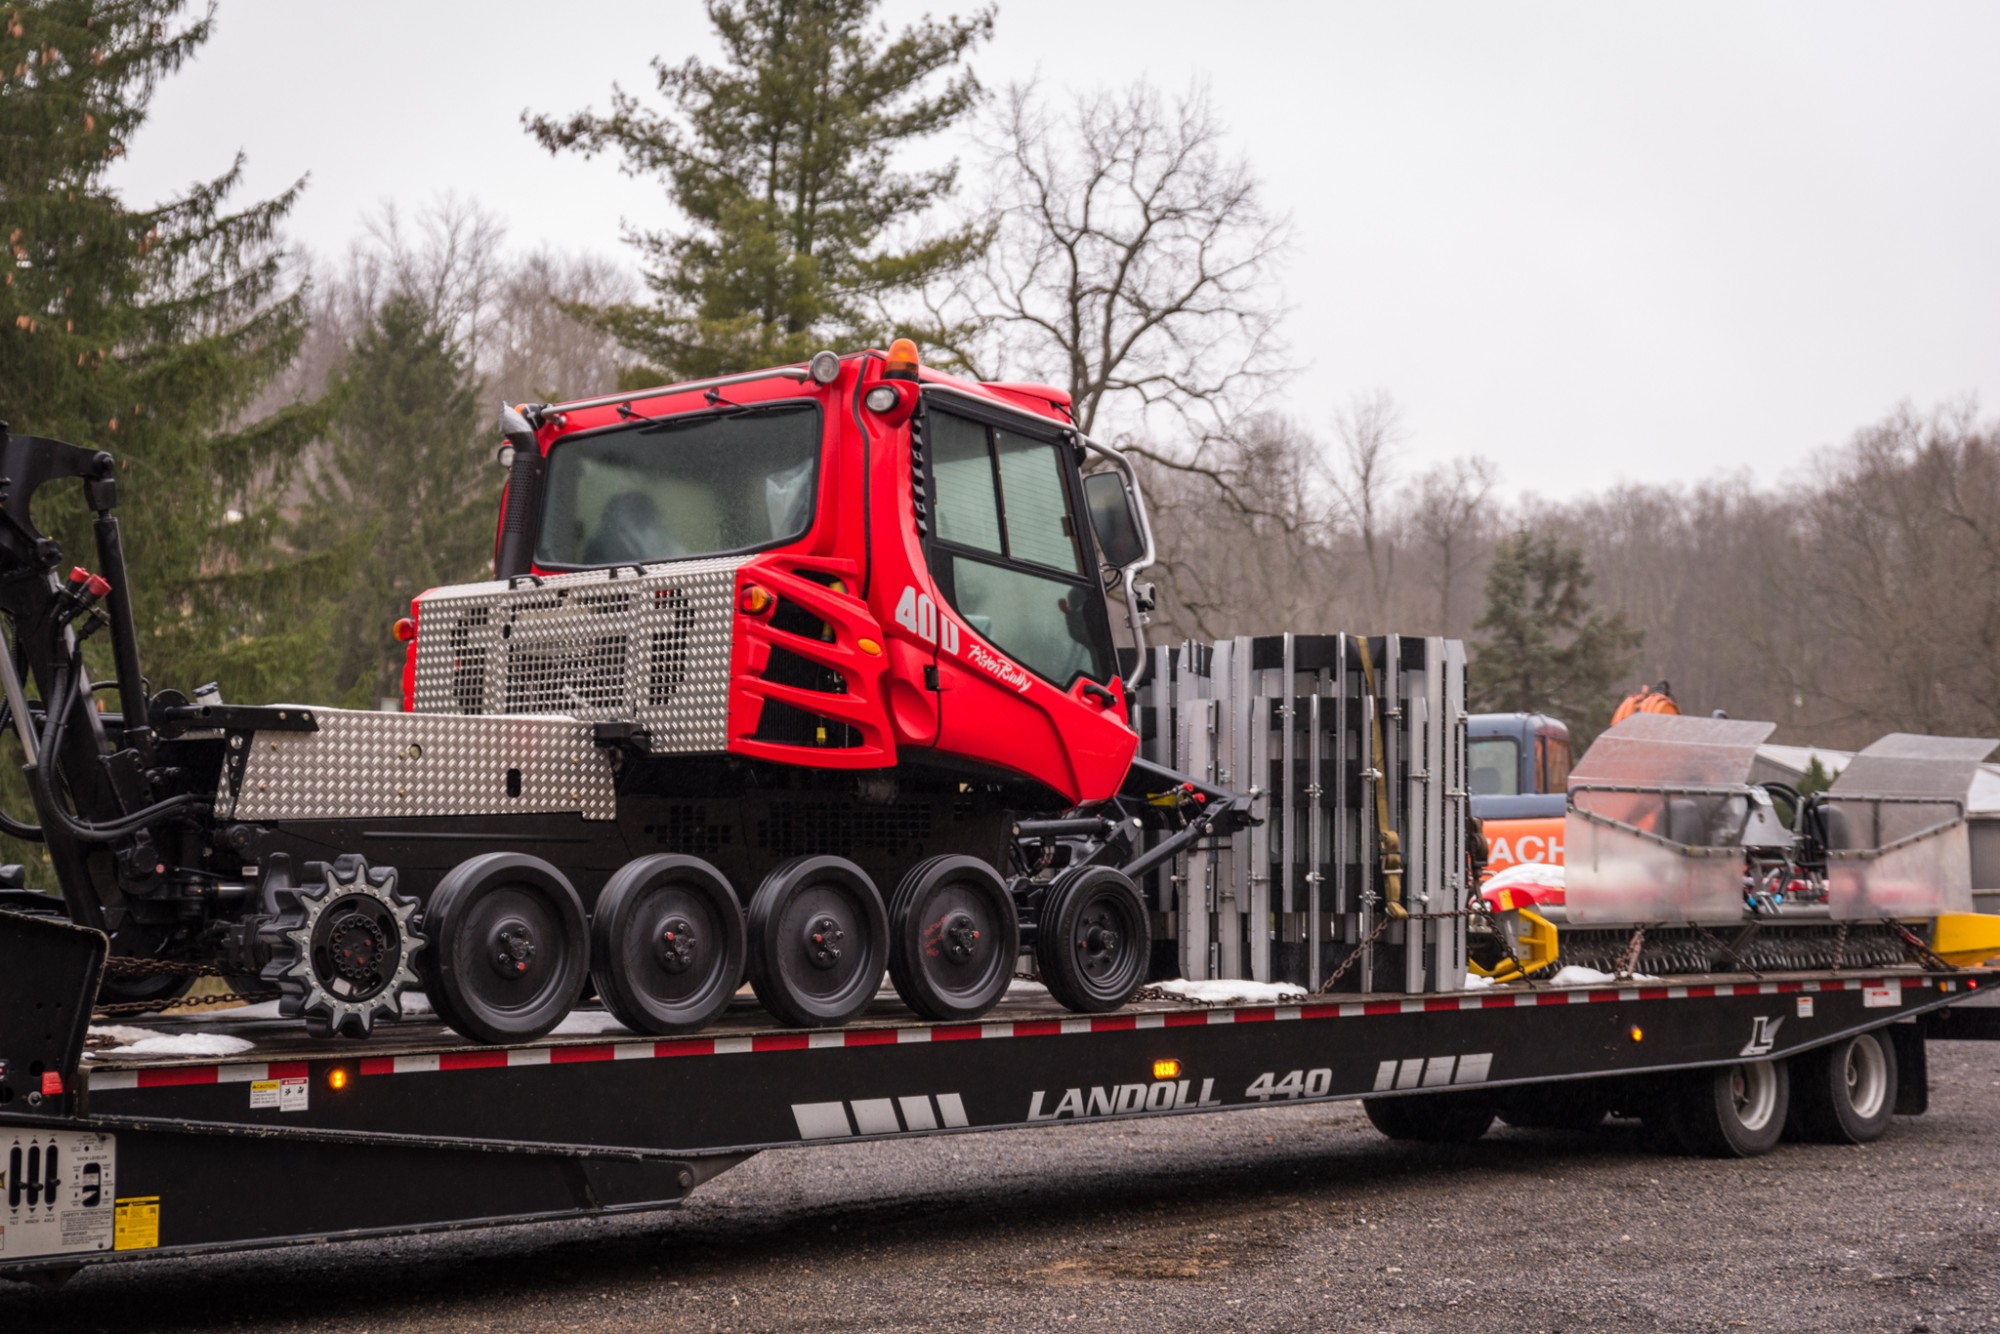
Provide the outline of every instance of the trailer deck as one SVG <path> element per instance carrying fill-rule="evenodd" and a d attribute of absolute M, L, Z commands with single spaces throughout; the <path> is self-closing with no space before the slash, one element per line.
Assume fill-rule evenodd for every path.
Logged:
<path fill-rule="evenodd" d="M 676 1206 L 698 1184 L 765 1149 L 1061 1123 L 1659 1073 L 1757 1058 L 1777 1060 L 1863 1030 L 1889 1026 L 1920 1111 L 1923 1027 L 1907 1022 L 1976 996 L 1987 973 L 1903 970 L 1763 977 L 1723 975 L 1606 985 L 1513 987 L 1444 994 L 1316 997 L 1282 1004 L 1191 1005 L 1151 1000 L 1100 1017 L 1066 1014 L 1035 987 L 1018 987 L 981 1023 L 922 1024 L 884 995 L 850 1028 L 820 1031 L 779 1030 L 755 1005 L 739 1002 L 712 1028 L 694 1037 L 641 1038 L 586 1010 L 562 1034 L 518 1046 L 471 1046 L 430 1020 L 404 1022 L 366 1042 L 314 1042 L 275 1017 L 221 1013 L 127 1025 L 157 1034 L 213 1033 L 250 1044 L 226 1058 L 93 1053 L 77 1076 L 73 1116 L 7 1115 L 0 1150 L 57 1144 L 65 1163 L 60 1207 L 0 1234 L 0 1274 L 26 1276 L 91 1262 Z"/>

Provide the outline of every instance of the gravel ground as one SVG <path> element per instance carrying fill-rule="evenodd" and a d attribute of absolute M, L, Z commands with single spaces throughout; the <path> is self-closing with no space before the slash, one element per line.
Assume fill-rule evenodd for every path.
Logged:
<path fill-rule="evenodd" d="M 1636 1127 L 1616 1125 L 1587 1136 L 1500 1129 L 1472 1149 L 1421 1148 L 1384 1141 L 1354 1103 L 767 1154 L 703 1187 L 680 1213 L 92 1270 L 53 1294 L 0 1283 L 7 1329 L 510 1330 L 1181 1330 L 1840 1330 L 1941 1331 L 2000 1328 L 2000 1207 L 1993 1174 L 2000 1133 L 2000 1044 L 1933 1044 L 1933 1108 L 1867 1148 L 1791 1145 L 1752 1163 L 1658 1157 L 1643 1150 Z"/>

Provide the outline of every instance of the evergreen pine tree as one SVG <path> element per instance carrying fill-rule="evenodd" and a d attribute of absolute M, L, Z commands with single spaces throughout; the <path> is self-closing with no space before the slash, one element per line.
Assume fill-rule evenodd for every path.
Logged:
<path fill-rule="evenodd" d="M 982 228 L 964 228 L 904 246 L 906 227 L 953 190 L 957 164 L 907 174 L 891 169 L 896 150 L 946 128 L 973 105 L 979 85 L 963 70 L 930 93 L 932 77 L 955 67 L 992 29 L 991 10 L 938 24 L 927 20 L 892 37 L 868 24 L 879 0 L 710 0 L 708 11 L 725 51 L 723 64 L 653 62 L 658 86 L 673 109 L 661 115 L 618 88 L 609 117 L 583 113 L 563 121 L 523 116 L 532 134 L 551 151 L 619 151 L 630 174 L 658 174 L 690 230 L 634 232 L 656 302 L 583 312 L 647 362 L 626 375 L 633 385 L 799 361 L 824 345 L 850 346 L 885 334 L 875 316 L 882 304 L 963 262 L 985 239 Z"/>
<path fill-rule="evenodd" d="M 481 578 L 490 559 L 498 486 L 491 485 L 490 430 L 481 431 L 478 378 L 449 330 L 438 327 L 423 302 L 404 293 L 385 302 L 356 341 L 330 391 L 334 417 L 301 520 L 298 547 L 325 552 L 345 573 L 332 589 L 322 618 L 332 633 L 324 687 L 335 701 L 362 708 L 399 693 L 404 648 L 388 633 L 395 610 L 429 587 Z"/>
<path fill-rule="evenodd" d="M 1628 626 L 1622 614 L 1593 610 L 1585 596 L 1593 578 L 1584 566 L 1582 549 L 1523 528 L 1502 541 L 1495 553 L 1486 581 L 1486 608 L 1474 630 L 1482 632 L 1468 665 L 1469 694 L 1475 711 L 1540 711 L 1566 720 L 1580 751 L 1604 728 L 1616 703 L 1616 684 L 1632 663 L 1643 636 Z"/>
<path fill-rule="evenodd" d="M 231 698 L 252 700 L 287 691 L 321 642 L 317 628 L 293 621 L 304 569 L 266 558 L 277 516 L 251 497 L 314 432 L 317 413 L 305 405 L 246 421 L 248 404 L 295 355 L 306 315 L 298 290 L 288 290 L 276 232 L 304 184 L 243 208 L 231 204 L 244 164 L 153 207 L 130 207 L 105 181 L 145 118 L 152 94 L 211 34 L 210 18 L 184 19 L 185 0 L 49 0 L 11 5 L 0 0 L 0 228 L 10 257 L 0 287 L 0 414 L 14 429 L 108 450 L 120 458 L 120 497 L 144 667 L 154 683 L 185 687 L 218 678 Z M 80 502 L 52 487 L 37 510 L 76 561 L 91 563 Z"/>

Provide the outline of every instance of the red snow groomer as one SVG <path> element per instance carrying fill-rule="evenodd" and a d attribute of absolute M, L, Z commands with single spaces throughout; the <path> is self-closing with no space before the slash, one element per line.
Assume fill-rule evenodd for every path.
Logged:
<path fill-rule="evenodd" d="M 1150 916 L 1133 877 L 1246 814 L 1231 796 L 1138 761 L 1106 591 L 1138 634 L 1151 589 L 1134 581 L 1153 558 L 1140 491 L 1128 462 L 1075 429 L 1064 392 L 1038 385 L 972 383 L 925 370 L 906 339 L 882 353 L 818 354 L 806 365 L 504 413 L 506 485 L 492 582 L 431 590 L 412 604 L 404 707 L 443 729 L 497 716 L 577 720 L 609 762 L 522 762 L 461 832 L 507 850 L 462 863 L 427 831 L 398 852 L 405 883 L 436 877 L 425 915 L 438 1008 L 460 1030 L 500 1040 L 552 1023 L 581 987 L 586 952 L 605 1004 L 629 1026 L 659 1033 L 699 1027 L 748 976 L 764 1006 L 791 1024 L 840 1024 L 869 1002 L 886 965 L 905 1001 L 931 1018 L 970 1018 L 997 1002 L 1027 947 L 1052 993 L 1075 1010 L 1115 1009 L 1146 979 Z M 574 942 L 587 913 L 595 946 Z"/>

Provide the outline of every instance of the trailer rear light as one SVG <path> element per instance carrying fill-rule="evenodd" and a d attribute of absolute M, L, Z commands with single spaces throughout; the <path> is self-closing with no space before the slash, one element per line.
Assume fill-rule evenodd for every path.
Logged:
<path fill-rule="evenodd" d="M 742 586 L 739 591 L 737 603 L 739 610 L 747 615 L 760 616 L 768 612 L 775 606 L 776 598 L 770 591 L 757 584 L 750 583 Z"/>
<path fill-rule="evenodd" d="M 1640 1043 L 1643 1039 L 1643 1029 L 1635 1024 L 1629 1031 L 1630 1039 L 1635 1043 Z"/>
<path fill-rule="evenodd" d="M 349 1073 L 345 1067 L 337 1066 L 330 1070 L 327 1077 L 329 1088 L 336 1092 L 343 1090 L 349 1082 Z"/>
<path fill-rule="evenodd" d="M 1181 1070 L 1181 1063 L 1176 1059 L 1163 1059 L 1154 1061 L 1152 1068 L 1154 1080 L 1166 1080 L 1178 1078 Z"/>
<path fill-rule="evenodd" d="M 416 622 L 411 618 L 405 617 L 399 619 L 393 623 L 392 632 L 394 639 L 399 642 L 407 643 L 413 641 L 416 635 Z"/>

